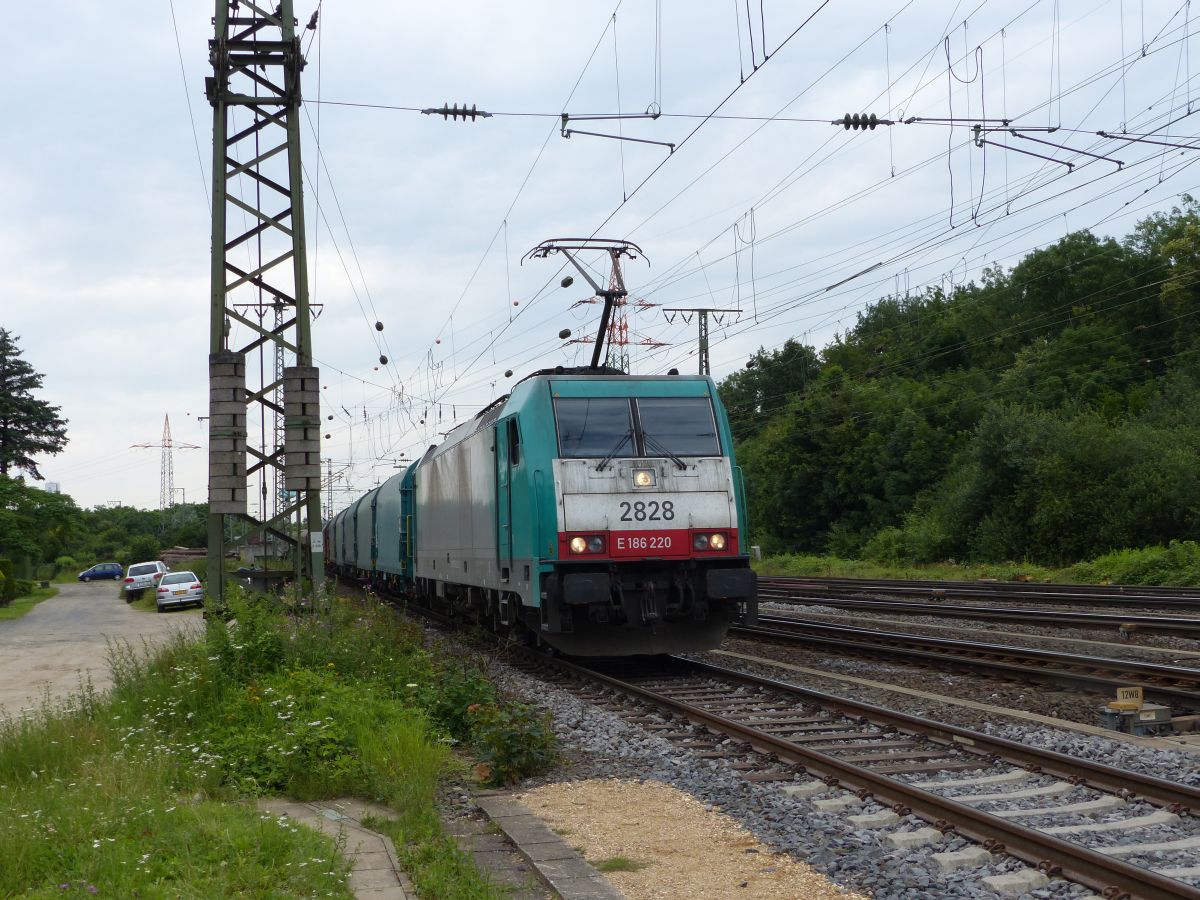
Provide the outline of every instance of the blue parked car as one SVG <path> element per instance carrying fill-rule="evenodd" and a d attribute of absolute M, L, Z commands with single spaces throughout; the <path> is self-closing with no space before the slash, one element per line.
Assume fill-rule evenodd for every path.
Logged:
<path fill-rule="evenodd" d="M 88 569 L 78 574 L 78 580 L 84 582 L 89 582 L 93 580 L 120 580 L 123 576 L 123 568 L 119 563 L 113 562 L 108 562 L 95 565 Z"/>

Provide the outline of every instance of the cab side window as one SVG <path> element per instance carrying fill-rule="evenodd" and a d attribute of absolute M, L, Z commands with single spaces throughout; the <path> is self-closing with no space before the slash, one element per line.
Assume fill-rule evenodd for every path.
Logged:
<path fill-rule="evenodd" d="M 517 466 L 520 462 L 521 454 L 520 437 L 516 419 L 509 419 L 507 422 L 507 435 L 509 466 Z"/>

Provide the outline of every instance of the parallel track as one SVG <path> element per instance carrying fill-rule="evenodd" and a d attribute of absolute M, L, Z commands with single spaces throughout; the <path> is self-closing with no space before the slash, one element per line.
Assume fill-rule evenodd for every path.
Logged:
<path fill-rule="evenodd" d="M 1110 896 L 1200 899 L 1200 890 L 1173 878 L 1017 823 L 1011 819 L 1044 814 L 1036 810 L 983 812 L 968 803 L 937 793 L 937 782 L 906 783 L 893 776 L 906 773 L 978 770 L 996 759 L 1106 793 L 1141 799 L 1179 813 L 1200 813 L 1200 791 L 1185 786 L 860 703 L 690 660 L 672 659 L 667 667 L 635 670 L 620 677 L 559 660 L 539 660 L 537 664 L 666 712 L 676 723 L 649 718 L 636 712 L 625 717 L 706 756 L 730 756 L 698 733 L 679 730 L 678 720 L 685 720 L 773 757 L 773 761 L 732 763 L 748 780 L 789 782 L 802 772 L 892 808 L 899 815 L 914 813 L 944 832 L 952 830 L 996 852 L 1010 853 L 1048 874 L 1058 874 Z"/>
<path fill-rule="evenodd" d="M 987 671 L 1019 680 L 1034 680 L 1109 692 L 1120 686 L 1142 686 L 1147 694 L 1200 710 L 1200 669 L 1130 660 L 1096 657 L 996 644 L 937 638 L 904 633 L 882 631 L 787 617 L 760 616 L 758 627 L 734 626 L 729 629 L 731 635 L 905 659 Z"/>
<path fill-rule="evenodd" d="M 759 581 L 760 590 L 783 590 L 796 597 L 817 599 L 824 597 L 868 596 L 919 597 L 935 599 L 979 600 L 1103 607 L 1141 608 L 1200 611 L 1200 588 L 1185 588 L 1044 584 L 1017 582 L 965 582 L 818 578 L 800 577 L 762 577 Z"/>
<path fill-rule="evenodd" d="M 1115 628 L 1123 632 L 1164 633 L 1200 638 L 1200 618 L 1192 618 L 1135 614 L 1109 613 L 1027 607 L 1001 607 L 978 605 L 953 606 L 942 602 L 918 602 L 899 600 L 885 600 L 861 597 L 825 596 L 778 587 L 764 580 L 760 582 L 759 600 L 805 604 L 892 614 L 1016 622 L 1024 625 L 1072 627 L 1076 628 L 1103 627 Z"/>

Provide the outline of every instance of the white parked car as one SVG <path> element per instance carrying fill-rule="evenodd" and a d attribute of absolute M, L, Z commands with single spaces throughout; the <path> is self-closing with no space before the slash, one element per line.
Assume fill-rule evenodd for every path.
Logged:
<path fill-rule="evenodd" d="M 173 606 L 204 606 L 204 587 L 193 572 L 168 572 L 159 583 L 154 598 L 159 613 Z"/>
<path fill-rule="evenodd" d="M 162 561 L 150 561 L 129 565 L 124 582 L 125 598 L 127 602 L 137 599 L 147 590 L 155 587 L 163 576 L 171 570 Z"/>
<path fill-rule="evenodd" d="M 189 571 L 167 573 L 161 579 L 156 590 L 156 611 L 161 612 L 170 607 L 195 605 L 203 606 L 205 594 L 203 586 L 195 574 Z"/>

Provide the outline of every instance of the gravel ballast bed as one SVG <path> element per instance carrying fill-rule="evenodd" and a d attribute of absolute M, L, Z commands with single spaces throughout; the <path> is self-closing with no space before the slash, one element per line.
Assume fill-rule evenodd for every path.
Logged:
<path fill-rule="evenodd" d="M 883 811 L 878 804 L 868 803 L 844 813 L 823 813 L 807 801 L 790 798 L 777 785 L 748 783 L 723 760 L 691 758 L 667 741 L 533 677 L 496 662 L 491 668 L 498 685 L 550 713 L 567 761 L 563 769 L 551 777 L 529 782 L 525 787 L 566 777 L 579 779 L 601 777 L 663 780 L 740 822 L 760 840 L 811 865 L 839 883 L 887 900 L 957 897 L 991 900 L 1000 896 L 983 885 L 983 877 L 1021 870 L 1023 863 L 1008 857 L 999 857 L 985 867 L 944 874 L 932 857 L 934 853 L 965 849 L 970 843 L 956 836 L 922 849 L 899 851 L 886 844 L 886 835 L 894 830 L 915 830 L 928 824 L 912 815 L 886 830 L 855 830 L 847 815 Z M 1090 893 L 1079 886 L 1057 880 L 1035 896 L 1050 898 L 1078 898 Z"/>
<path fill-rule="evenodd" d="M 728 638 L 723 645 L 724 650 L 841 675 L 867 679 L 909 689 L 1095 726 L 1100 724 L 1100 709 L 1112 696 L 1042 685 L 1020 683 L 984 673 L 958 672 L 940 672 L 920 664 L 840 655 L 834 652 L 739 638 Z M 907 702 L 922 715 L 976 729 L 996 719 L 996 714 L 949 704 L 936 704 L 935 700 L 907 697 L 900 693 L 813 675 L 804 675 L 723 655 L 693 654 L 695 658 L 721 665 L 744 669 L 765 677 L 793 682 L 872 703 L 913 711 L 895 704 Z"/>

